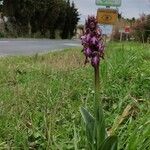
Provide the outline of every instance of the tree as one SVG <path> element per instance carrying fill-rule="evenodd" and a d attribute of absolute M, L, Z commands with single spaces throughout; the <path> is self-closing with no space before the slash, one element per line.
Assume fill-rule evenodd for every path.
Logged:
<path fill-rule="evenodd" d="M 68 0 L 66 6 L 66 12 L 65 23 L 61 37 L 64 39 L 69 38 L 70 38 L 74 35 L 74 31 L 79 20 L 79 14 L 76 8 L 75 7 L 74 3 L 72 3 L 71 7 L 70 5 L 70 1 Z"/>
<path fill-rule="evenodd" d="M 76 28 L 78 22 L 80 18 L 79 19 L 79 14 L 77 8 L 76 10 L 74 2 L 72 2 L 71 9 L 71 20 L 70 24 L 71 22 L 70 31 L 70 35 L 71 37 L 74 36 L 74 32 Z"/>
<path fill-rule="evenodd" d="M 0 0 L 0 12 L 4 11 L 3 10 L 3 0 Z"/>
<path fill-rule="evenodd" d="M 35 12 L 36 7 L 35 2 L 35 0 L 15 0 L 19 2 L 16 3 L 15 15 L 15 19 L 16 17 L 17 21 L 21 23 L 22 21 L 27 27 L 27 31 L 29 36 L 31 36 L 32 27 L 31 24 L 31 20 Z M 21 17 L 18 17 L 19 16 Z"/>
<path fill-rule="evenodd" d="M 146 42 L 148 38 L 150 35 L 150 15 L 148 15 L 142 14 L 139 19 L 136 20 L 133 26 L 134 34 L 135 38 L 140 41 L 145 42 Z"/>
<path fill-rule="evenodd" d="M 65 6 L 63 5 L 63 1 L 59 0 L 51 0 L 48 7 L 48 16 L 49 20 L 48 18 L 49 22 L 48 20 L 49 25 L 50 37 L 51 38 L 53 38 L 51 39 L 55 38 L 55 34 L 56 26 L 55 28 L 56 22 L 60 23 L 58 21 L 60 20 L 58 20 L 60 13 L 61 11 L 62 13 L 61 8 L 62 10 L 61 6 Z"/>
<path fill-rule="evenodd" d="M 60 30 L 62 37 L 65 38 L 72 37 L 75 28 L 79 19 L 78 16 L 78 12 L 73 3 L 70 6 L 70 1 L 68 0 L 67 2 L 64 0 L 37 0 L 39 1 L 33 0 L 4 0 L 4 11 L 5 15 L 9 17 L 11 21 L 11 23 L 15 24 L 15 28 L 17 28 L 18 34 L 23 32 L 23 35 L 27 35 L 30 36 L 35 33 L 40 32 L 43 37 L 47 33 L 49 33 L 49 37 L 51 38 L 55 38 L 55 32 L 56 30 Z"/>
<path fill-rule="evenodd" d="M 14 11 L 13 8 L 13 0 L 4 0 L 3 3 L 3 12 L 5 16 L 13 16 Z"/>
<path fill-rule="evenodd" d="M 145 34 L 146 42 L 149 37 L 150 39 L 150 14 L 146 16 L 145 30 L 146 30 Z"/>

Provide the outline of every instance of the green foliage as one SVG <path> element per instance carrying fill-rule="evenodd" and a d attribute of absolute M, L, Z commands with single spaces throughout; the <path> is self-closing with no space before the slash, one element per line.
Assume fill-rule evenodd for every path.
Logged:
<path fill-rule="evenodd" d="M 149 37 L 150 39 L 150 13 L 149 15 L 147 15 L 146 19 L 145 30 L 146 30 L 145 37 L 146 42 L 147 41 Z"/>
<path fill-rule="evenodd" d="M 101 147 L 100 150 L 117 150 L 118 140 L 116 136 L 110 136 L 106 138 L 104 142 L 103 142 Z"/>
<path fill-rule="evenodd" d="M 3 6 L 2 4 L 3 0 L 0 0 L 0 11 L 1 13 L 3 9 L 2 5 Z"/>
<path fill-rule="evenodd" d="M 145 42 L 149 41 L 148 40 L 149 37 L 150 39 L 150 14 L 148 15 L 143 15 L 138 19 L 136 20 L 133 27 L 134 33 L 135 38 L 140 41 Z"/>
<path fill-rule="evenodd" d="M 104 118 L 102 112 L 103 111 L 99 109 L 99 113 L 98 115 L 99 117 L 95 119 L 85 108 L 81 107 L 81 113 L 83 118 L 86 125 L 86 133 L 88 144 L 88 149 L 91 150 L 117 150 L 118 141 L 116 136 L 108 136 L 107 138 L 107 135 L 104 123 Z"/>
<path fill-rule="evenodd" d="M 95 127 L 96 133 L 95 131 L 96 139 L 96 148 L 94 149 L 101 150 L 101 147 L 103 142 L 107 137 L 107 135 L 105 125 L 105 119 L 103 113 L 102 106 L 98 105 L 97 104 L 96 108 L 93 109 L 96 109 L 96 116 Z"/>
<path fill-rule="evenodd" d="M 81 113 L 85 123 L 86 127 L 86 131 L 88 143 L 89 150 L 90 148 L 91 150 L 94 149 L 95 145 L 95 119 L 85 108 L 81 107 Z"/>
<path fill-rule="evenodd" d="M 70 7 L 70 2 L 69 0 L 67 1 L 66 12 L 66 16 L 64 24 L 63 32 L 62 32 L 61 36 L 63 39 L 70 38 L 73 36 L 74 36 L 74 31 L 76 28 L 76 26 L 79 20 L 79 16 L 78 11 L 75 7 L 75 5 L 73 2 Z"/>
<path fill-rule="evenodd" d="M 46 37 L 47 33 L 49 38 L 55 38 L 56 31 L 59 30 L 60 34 L 63 38 L 70 38 L 74 35 L 74 31 L 78 22 L 79 18 L 78 16 L 79 16 L 78 12 L 73 3 L 72 4 L 71 6 L 70 1 L 66 2 L 65 0 L 36 0 L 12 0 L 11 2 L 8 0 L 4 0 L 3 11 L 4 9 L 4 14 L 9 17 L 10 22 L 15 26 L 15 30 L 17 30 L 19 36 L 23 36 L 28 35 L 30 38 L 32 34 L 33 35 L 34 35 L 39 32 L 41 33 L 41 36 Z"/>
<path fill-rule="evenodd" d="M 4 33 L 0 32 L 0 38 L 1 38 L 5 37 Z"/>

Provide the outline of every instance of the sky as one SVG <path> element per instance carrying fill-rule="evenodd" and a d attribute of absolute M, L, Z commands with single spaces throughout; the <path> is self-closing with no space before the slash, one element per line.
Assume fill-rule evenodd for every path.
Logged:
<path fill-rule="evenodd" d="M 118 8 L 120 13 L 122 13 L 122 16 L 126 18 L 133 18 L 133 17 L 137 18 L 141 15 L 140 14 L 144 13 L 146 14 L 150 14 L 150 0 L 122 0 L 122 4 L 121 7 Z M 79 22 L 80 23 L 84 23 L 86 18 L 87 18 L 88 15 L 96 15 L 97 9 L 99 8 L 103 8 L 103 6 L 98 6 L 95 4 L 95 0 L 72 0 L 75 4 L 78 9 L 80 14 L 80 18 L 81 18 Z"/>

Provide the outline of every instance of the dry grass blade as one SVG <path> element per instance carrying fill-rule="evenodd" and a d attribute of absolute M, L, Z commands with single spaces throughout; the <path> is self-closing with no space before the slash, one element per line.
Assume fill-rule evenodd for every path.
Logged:
<path fill-rule="evenodd" d="M 117 117 L 117 118 L 114 123 L 112 127 L 108 132 L 109 135 L 113 135 L 113 134 L 124 121 L 131 116 L 135 116 L 135 115 L 138 111 L 139 110 L 137 106 L 134 104 L 128 104 L 121 115 Z"/>

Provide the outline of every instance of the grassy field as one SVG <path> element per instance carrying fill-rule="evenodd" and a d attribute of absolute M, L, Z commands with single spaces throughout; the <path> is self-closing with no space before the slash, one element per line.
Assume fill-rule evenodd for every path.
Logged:
<path fill-rule="evenodd" d="M 86 106 L 92 111 L 94 93 L 93 74 L 93 68 L 89 65 L 84 66 L 84 57 L 79 48 L 72 49 L 68 49 L 60 52 L 54 52 L 44 55 L 25 56 L 0 58 L 0 149 L 4 149 L 25 150 L 29 149 L 36 150 L 74 150 L 74 145 L 78 144 L 78 149 L 87 149 L 86 146 L 84 124 L 81 119 L 81 115 L 79 111 L 80 106 Z M 105 60 L 102 60 L 100 68 L 101 82 L 101 97 L 103 102 L 103 106 L 105 114 L 108 133 L 116 133 L 119 137 L 119 150 L 150 150 L 150 45 L 143 45 L 139 43 L 113 43 L 108 44 L 106 48 Z"/>

